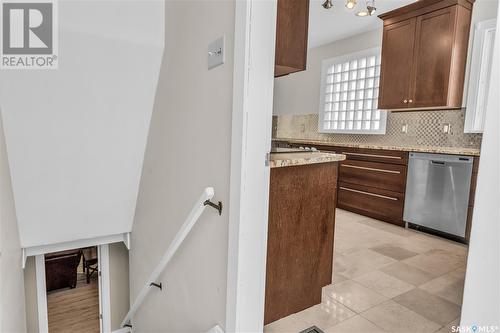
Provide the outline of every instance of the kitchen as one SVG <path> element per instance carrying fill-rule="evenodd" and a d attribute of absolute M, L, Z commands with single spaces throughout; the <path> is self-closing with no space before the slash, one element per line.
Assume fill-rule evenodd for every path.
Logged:
<path fill-rule="evenodd" d="M 459 325 L 469 237 L 471 228 L 482 135 L 498 2 L 485 0 L 473 1 L 424 0 L 420 1 L 278 1 L 273 129 L 273 150 L 270 157 L 271 174 L 265 321 L 265 332 L 450 332 Z"/>

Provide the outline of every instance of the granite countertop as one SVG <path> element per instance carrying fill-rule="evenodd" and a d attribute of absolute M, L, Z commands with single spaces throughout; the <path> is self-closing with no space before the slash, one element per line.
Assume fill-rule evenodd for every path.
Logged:
<path fill-rule="evenodd" d="M 297 144 L 314 145 L 324 145 L 346 147 L 357 148 L 374 149 L 393 150 L 415 152 L 435 153 L 446 154 L 480 156 L 480 149 L 474 148 L 447 147 L 431 146 L 413 147 L 415 146 L 400 146 L 377 144 L 371 144 L 339 143 L 335 142 L 310 139 L 277 138 L 273 138 L 272 141 L 283 141 Z"/>
<path fill-rule="evenodd" d="M 273 168 L 293 166 L 323 163 L 338 162 L 346 159 L 345 155 L 332 153 L 314 152 L 310 151 L 302 152 L 295 152 L 279 152 L 270 154 L 269 163 L 270 167 Z"/>

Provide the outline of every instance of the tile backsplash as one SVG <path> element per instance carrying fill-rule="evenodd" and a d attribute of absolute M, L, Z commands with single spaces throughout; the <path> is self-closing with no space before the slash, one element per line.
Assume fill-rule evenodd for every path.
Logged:
<path fill-rule="evenodd" d="M 479 149 L 481 145 L 482 134 L 474 134 L 464 133 L 465 108 L 460 110 L 418 111 L 410 112 L 389 112 L 387 119 L 386 135 L 344 134 L 318 133 L 318 114 L 294 115 L 281 115 L 273 117 L 273 138 L 302 139 L 319 140 L 329 142 L 349 144 L 364 144 L 418 147 L 445 147 L 474 148 Z M 450 124 L 449 133 L 444 133 L 443 128 L 446 124 Z M 405 124 L 407 125 L 407 133 L 403 133 L 402 129 Z"/>

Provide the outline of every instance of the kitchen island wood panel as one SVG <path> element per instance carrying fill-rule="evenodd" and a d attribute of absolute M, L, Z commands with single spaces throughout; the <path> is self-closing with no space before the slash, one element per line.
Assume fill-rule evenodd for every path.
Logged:
<path fill-rule="evenodd" d="M 265 314 L 264 325 L 320 303 L 322 287 L 331 283 L 332 279 L 333 244 L 338 172 L 338 162 L 331 162 L 285 167 L 271 168 L 269 210 L 266 286 L 265 299 Z"/>

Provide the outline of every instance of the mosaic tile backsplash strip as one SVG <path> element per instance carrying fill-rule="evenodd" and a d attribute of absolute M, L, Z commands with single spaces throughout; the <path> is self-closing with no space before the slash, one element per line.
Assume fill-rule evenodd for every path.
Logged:
<path fill-rule="evenodd" d="M 482 134 L 463 133 L 465 116 L 465 109 L 460 110 L 447 110 L 412 112 L 389 112 L 387 119 L 386 135 L 344 134 L 318 133 L 318 114 L 296 115 L 282 115 L 273 117 L 273 138 L 300 139 L 318 140 L 340 144 L 353 144 L 382 145 L 404 147 L 451 147 L 480 149 Z M 443 133 L 443 127 L 446 123 L 451 125 L 449 133 Z M 407 133 L 402 133 L 402 127 L 407 124 Z"/>

